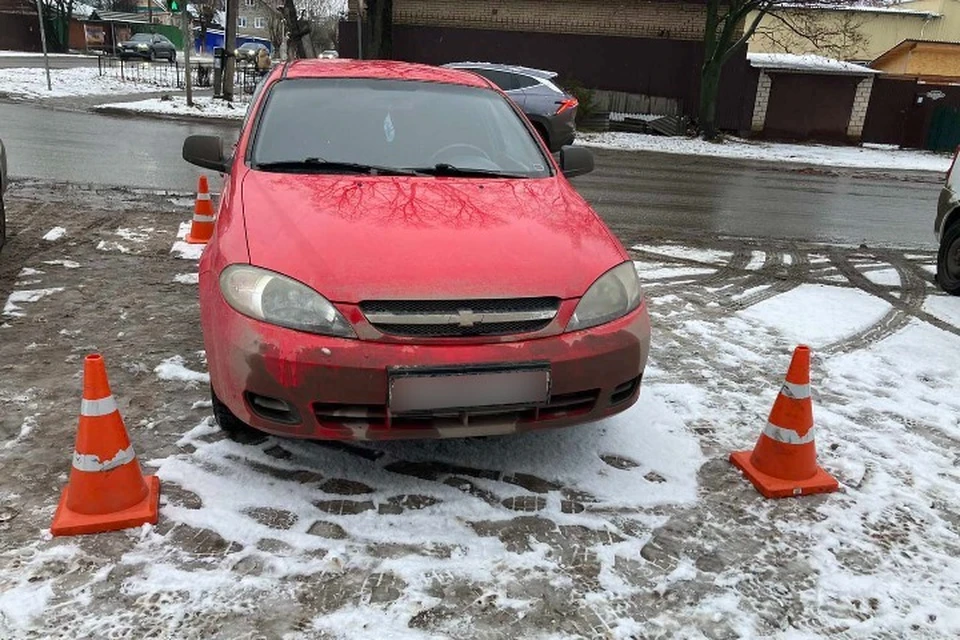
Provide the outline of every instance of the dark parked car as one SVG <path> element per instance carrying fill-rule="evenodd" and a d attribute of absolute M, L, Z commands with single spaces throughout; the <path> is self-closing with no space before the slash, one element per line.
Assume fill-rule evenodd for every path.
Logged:
<path fill-rule="evenodd" d="M 0 140 L 0 249 L 5 242 L 6 234 L 4 200 L 4 196 L 6 189 L 8 177 L 5 150 L 2 140 Z"/>
<path fill-rule="evenodd" d="M 943 290 L 954 295 L 960 295 L 960 170 L 957 166 L 960 147 L 958 147 L 940 195 L 937 216 L 935 222 L 935 231 L 939 240 L 939 248 L 937 268 L 937 280 Z"/>
<path fill-rule="evenodd" d="M 250 42 L 245 43 L 235 50 L 236 63 L 255 63 L 261 50 L 265 51 L 269 54 L 268 48 L 263 43 Z"/>
<path fill-rule="evenodd" d="M 446 67 L 472 71 L 488 79 L 502 89 L 525 113 L 546 143 L 551 151 L 556 152 L 563 146 L 573 143 L 576 131 L 575 120 L 578 104 L 577 99 L 564 91 L 552 81 L 559 75 L 554 72 L 519 66 L 489 63 L 467 62 L 445 64 Z"/>
<path fill-rule="evenodd" d="M 175 45 L 163 35 L 147 33 L 137 33 L 128 41 L 121 43 L 118 54 L 122 59 L 137 57 L 151 60 L 164 59 L 172 62 L 176 60 L 177 52 Z"/>

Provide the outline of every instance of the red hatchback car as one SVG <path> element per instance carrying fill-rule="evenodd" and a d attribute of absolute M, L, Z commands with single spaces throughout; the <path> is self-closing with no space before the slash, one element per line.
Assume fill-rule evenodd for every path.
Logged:
<path fill-rule="evenodd" d="M 583 148 L 564 147 L 557 164 L 519 109 L 489 81 L 468 72 L 396 62 L 296 61 L 274 69 L 257 91 L 232 156 L 225 158 L 219 137 L 190 136 L 184 143 L 183 158 L 197 165 L 226 173 L 216 230 L 200 261 L 200 307 L 216 417 L 227 432 L 253 428 L 282 436 L 323 439 L 385 439 L 484 436 L 588 422 L 623 411 L 636 402 L 650 344 L 649 318 L 636 270 L 622 246 L 566 179 L 593 170 L 593 157 Z"/>

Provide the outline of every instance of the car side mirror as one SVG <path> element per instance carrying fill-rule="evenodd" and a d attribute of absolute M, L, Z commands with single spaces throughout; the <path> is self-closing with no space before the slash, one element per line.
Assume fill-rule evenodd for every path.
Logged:
<path fill-rule="evenodd" d="M 182 157 L 188 162 L 200 167 L 217 171 L 223 173 L 229 173 L 229 160 L 223 157 L 222 142 L 220 136 L 192 135 L 186 138 L 183 144 Z"/>
<path fill-rule="evenodd" d="M 560 166 L 564 175 L 569 178 L 583 175 L 591 172 L 594 168 L 594 161 L 593 154 L 586 148 L 567 145 L 561 148 L 560 155 Z"/>

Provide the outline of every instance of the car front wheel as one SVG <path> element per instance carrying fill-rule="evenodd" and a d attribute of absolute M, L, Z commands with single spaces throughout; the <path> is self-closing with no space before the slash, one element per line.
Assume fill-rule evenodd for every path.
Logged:
<path fill-rule="evenodd" d="M 157 59 L 156 51 L 151 49 L 149 53 L 149 60 L 152 62 L 156 61 Z"/>
<path fill-rule="evenodd" d="M 938 255 L 937 272 L 937 280 L 943 290 L 952 295 L 960 295 L 960 220 L 947 227 L 942 236 Z"/>
<path fill-rule="evenodd" d="M 263 434 L 245 423 L 235 416 L 225 404 L 218 398 L 211 385 L 211 392 L 212 408 L 215 419 L 218 425 L 230 438 L 240 442 L 249 442 L 257 439 L 264 438 Z"/>

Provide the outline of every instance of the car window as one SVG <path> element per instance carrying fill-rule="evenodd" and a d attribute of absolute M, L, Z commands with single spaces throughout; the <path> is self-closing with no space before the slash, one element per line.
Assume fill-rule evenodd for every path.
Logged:
<path fill-rule="evenodd" d="M 513 77 L 513 81 L 517 88 L 526 88 L 534 86 L 540 84 L 538 80 L 530 76 L 525 75 L 521 74 L 511 74 Z"/>
<path fill-rule="evenodd" d="M 164 36 L 160 35 L 162 36 L 159 36 L 159 41 L 165 44 L 168 44 L 172 45 L 172 43 L 169 39 Z"/>
<path fill-rule="evenodd" d="M 482 76 L 488 79 L 503 90 L 508 91 L 518 89 L 519 85 L 514 74 L 499 70 L 480 68 L 471 68 L 469 70 Z"/>
<path fill-rule="evenodd" d="M 298 78 L 279 81 L 272 85 L 257 124 L 250 160 L 253 165 L 317 158 L 322 160 L 399 168 L 427 168 L 439 164 L 451 164 L 463 168 L 513 173 L 531 177 L 550 176 L 550 166 L 539 146 L 509 102 L 496 92 L 482 88 L 426 82 L 374 79 Z"/>

